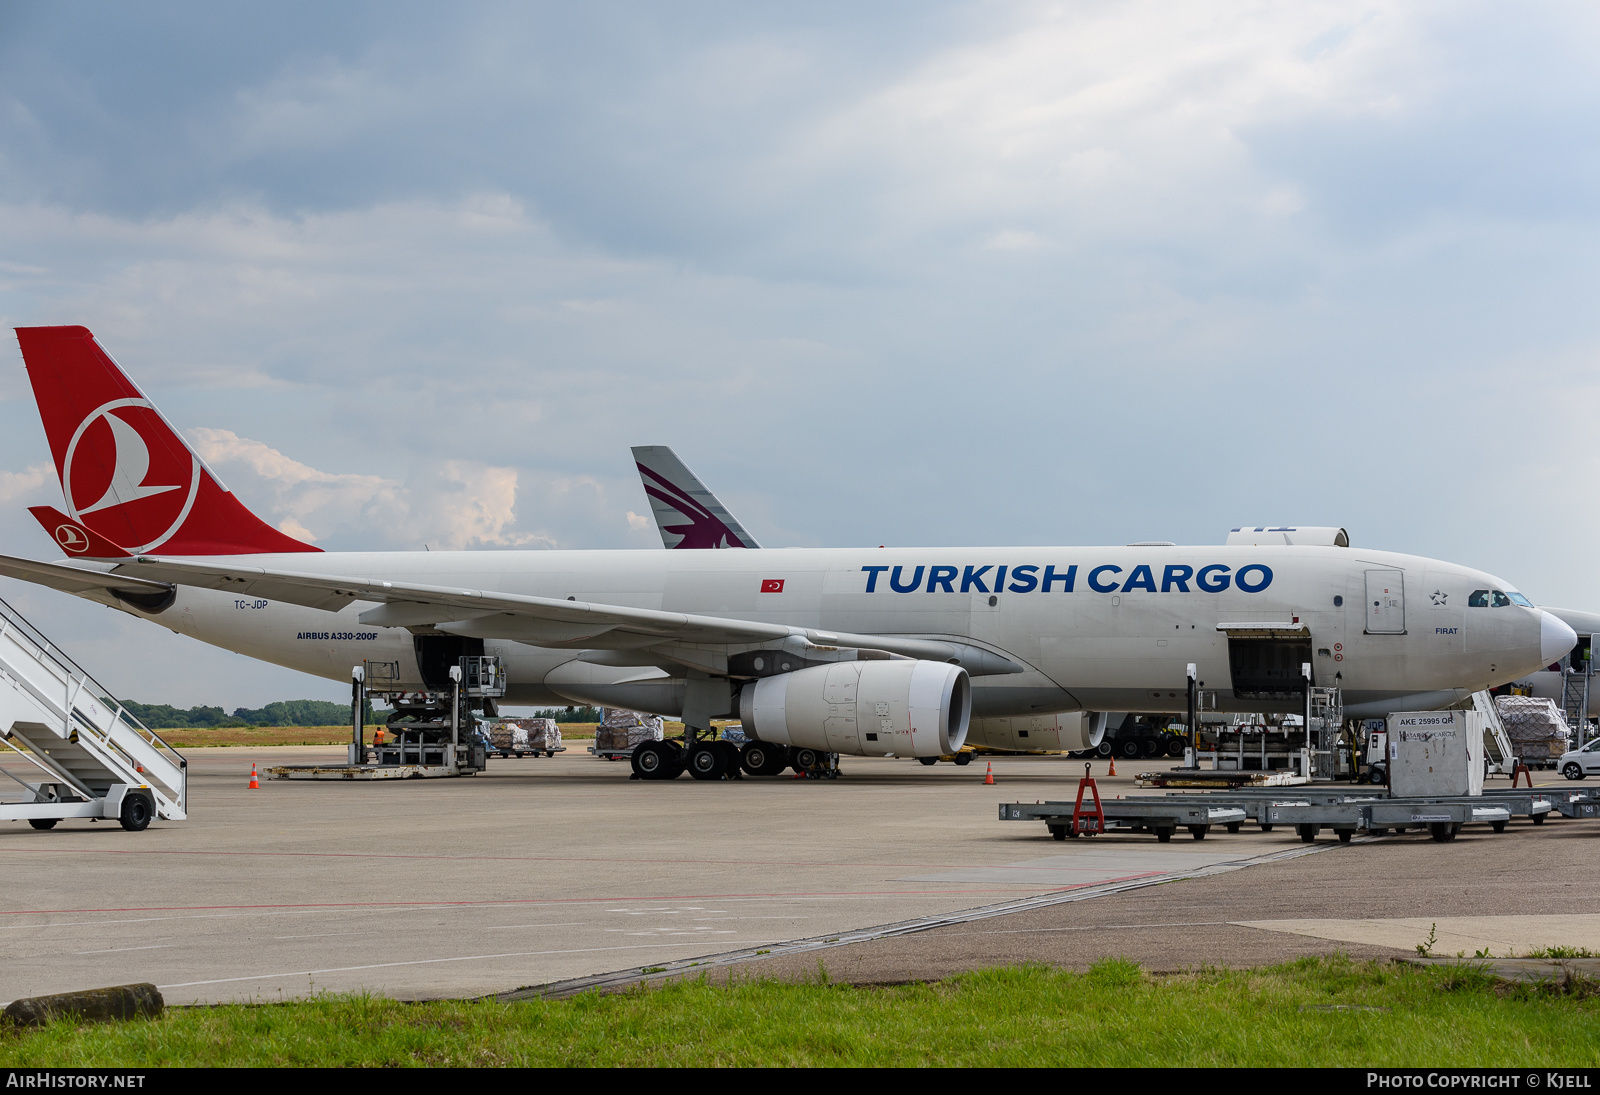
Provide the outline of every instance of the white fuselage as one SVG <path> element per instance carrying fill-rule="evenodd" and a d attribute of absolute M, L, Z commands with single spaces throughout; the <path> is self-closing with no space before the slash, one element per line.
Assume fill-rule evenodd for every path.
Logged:
<path fill-rule="evenodd" d="M 1189 663 L 1222 709 L 1260 710 L 1264 704 L 1233 695 L 1226 624 L 1290 624 L 1307 629 L 1315 684 L 1342 687 L 1348 714 L 1360 716 L 1441 706 L 1542 667 L 1540 611 L 1526 607 L 1468 608 L 1471 590 L 1513 588 L 1483 572 L 1415 556 L 1342 547 L 1170 547 L 854 549 L 766 549 L 759 551 L 503 551 L 315 554 L 235 557 L 240 565 L 584 601 L 866 634 L 956 639 L 997 651 L 1026 667 L 1023 673 L 974 677 L 975 717 L 1081 710 L 1182 711 Z M 423 688 L 412 631 L 358 623 L 371 602 L 354 602 L 337 613 L 180 585 L 174 605 L 157 615 L 131 610 L 185 635 L 246 655 L 330 679 L 348 680 L 352 666 L 368 662 L 394 666 L 396 688 Z M 510 684 L 507 704 L 554 704 L 593 699 L 606 679 L 625 680 L 628 666 L 661 666 L 639 637 L 600 638 L 582 650 L 541 647 L 493 637 L 493 624 L 484 623 L 485 652 L 503 658 Z M 1385 606 L 1384 634 L 1369 633 L 1368 596 L 1372 572 L 1394 587 Z M 676 715 L 668 690 L 647 707 Z M 472 623 L 455 622 L 454 633 L 472 635 Z"/>

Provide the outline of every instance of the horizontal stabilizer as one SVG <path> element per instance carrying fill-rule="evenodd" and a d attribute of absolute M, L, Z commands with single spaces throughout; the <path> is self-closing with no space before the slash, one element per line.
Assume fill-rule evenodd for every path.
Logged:
<path fill-rule="evenodd" d="M 131 558 L 130 554 L 86 526 L 69 518 L 53 507 L 45 506 L 29 507 L 29 511 L 68 556 L 95 559 L 110 559 Z"/>

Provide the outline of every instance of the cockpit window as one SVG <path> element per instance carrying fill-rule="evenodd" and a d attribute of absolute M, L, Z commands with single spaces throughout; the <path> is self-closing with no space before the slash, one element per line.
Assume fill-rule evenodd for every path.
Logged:
<path fill-rule="evenodd" d="M 1492 607 L 1509 607 L 1512 603 L 1511 599 L 1503 592 L 1496 590 L 1491 592 L 1492 602 Z"/>
<path fill-rule="evenodd" d="M 1489 607 L 1489 591 L 1484 589 L 1474 591 L 1469 595 L 1468 602 L 1469 607 Z"/>
<path fill-rule="evenodd" d="M 1506 594 L 1512 602 L 1517 605 L 1530 608 L 1534 607 L 1528 599 L 1523 595 L 1517 592 L 1510 591 Z"/>

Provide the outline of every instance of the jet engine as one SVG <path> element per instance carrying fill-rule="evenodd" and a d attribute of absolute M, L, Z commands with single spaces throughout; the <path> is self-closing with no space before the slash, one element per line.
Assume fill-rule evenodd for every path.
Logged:
<path fill-rule="evenodd" d="M 842 662 L 775 675 L 745 685 L 740 694 L 740 715 L 745 732 L 767 742 L 849 755 L 942 756 L 958 752 L 965 740 L 972 710 L 969 676 L 961 667 L 941 662 L 899 659 L 895 660 Z"/>

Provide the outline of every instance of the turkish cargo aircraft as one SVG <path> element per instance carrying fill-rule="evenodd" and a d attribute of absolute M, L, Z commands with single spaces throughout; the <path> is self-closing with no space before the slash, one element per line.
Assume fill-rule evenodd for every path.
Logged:
<path fill-rule="evenodd" d="M 731 548 L 736 547 L 754 549 L 760 546 L 725 506 L 668 446 L 633 446 L 631 451 L 659 533 L 667 550 Z M 1109 725 L 1121 724 L 1123 713 L 1069 711 L 1022 717 L 975 717 L 969 721 L 967 744 L 1016 753 L 1075 752 L 1099 747 Z M 928 755 L 923 762 L 931 764 L 938 758 Z"/>
<path fill-rule="evenodd" d="M 681 717 L 690 729 L 687 762 L 716 751 L 695 740 L 713 718 L 738 715 L 750 735 L 771 745 L 855 755 L 935 756 L 960 749 L 972 715 L 1028 720 L 1072 711 L 1183 711 L 1189 662 L 1223 710 L 1297 710 L 1303 662 L 1319 685 L 1339 685 L 1352 717 L 1443 706 L 1553 663 L 1575 643 L 1572 628 L 1521 600 L 1507 583 L 1469 568 L 1420 557 L 1331 546 L 1041 547 L 675 551 L 322 552 L 264 524 L 229 492 L 82 326 L 17 330 L 65 498 L 66 513 L 40 506 L 32 511 L 69 559 L 55 563 L 0 556 L 0 572 L 91 599 L 232 651 L 335 680 L 363 662 L 374 690 L 445 690 L 457 657 L 487 653 L 503 659 L 511 704 L 599 703 Z M 1503 589 L 1519 602 L 1493 610 L 1468 607 L 1471 591 Z M 673 775 L 673 757 L 653 754 Z"/>

